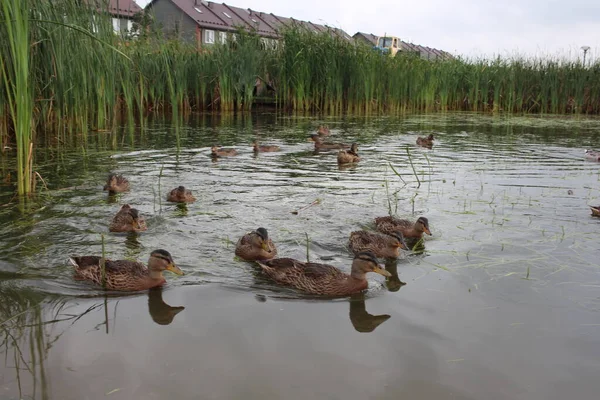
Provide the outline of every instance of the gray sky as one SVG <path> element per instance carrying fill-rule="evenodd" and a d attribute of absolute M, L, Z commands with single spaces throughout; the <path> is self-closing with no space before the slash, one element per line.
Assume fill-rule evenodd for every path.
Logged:
<path fill-rule="evenodd" d="M 351 35 L 358 31 L 380 35 L 386 34 L 397 36 L 406 41 L 428 46 L 471 57 L 500 55 L 511 56 L 518 54 L 578 57 L 582 55 L 581 46 L 588 45 L 592 49 L 587 53 L 588 60 L 593 60 L 600 47 L 600 0 L 434 0 L 414 1 L 400 0 L 392 2 L 388 0 L 311 0 L 293 1 L 271 0 L 227 0 L 227 4 L 238 7 L 273 13 L 278 15 L 340 27 Z M 150 0 L 136 0 L 143 8 Z"/>

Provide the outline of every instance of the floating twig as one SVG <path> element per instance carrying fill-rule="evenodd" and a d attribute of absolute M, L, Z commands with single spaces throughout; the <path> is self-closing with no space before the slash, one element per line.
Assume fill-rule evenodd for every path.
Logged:
<path fill-rule="evenodd" d="M 320 204 L 321 200 L 320 199 L 316 199 L 311 203 L 298 209 L 290 212 L 295 215 L 299 214 L 299 212 L 307 209 L 315 205 Z"/>

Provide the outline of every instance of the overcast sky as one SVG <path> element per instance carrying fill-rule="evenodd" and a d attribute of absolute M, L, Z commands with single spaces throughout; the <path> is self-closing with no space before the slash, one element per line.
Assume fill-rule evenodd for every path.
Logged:
<path fill-rule="evenodd" d="M 406 41 L 424 45 L 471 57 L 496 55 L 509 56 L 517 54 L 536 55 L 581 56 L 580 46 L 587 45 L 592 49 L 587 53 L 588 60 L 593 60 L 600 47 L 600 0 L 424 0 L 420 1 L 352 0 L 225 0 L 226 4 L 308 21 L 340 27 L 351 35 L 358 31 L 380 35 L 386 34 L 397 36 Z M 151 0 L 135 0 L 143 8 Z"/>

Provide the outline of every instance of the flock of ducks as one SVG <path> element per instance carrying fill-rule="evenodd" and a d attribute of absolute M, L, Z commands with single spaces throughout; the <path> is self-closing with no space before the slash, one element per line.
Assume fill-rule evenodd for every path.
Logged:
<path fill-rule="evenodd" d="M 235 255 L 243 260 L 257 263 L 265 274 L 276 282 L 311 294 L 335 296 L 343 296 L 360 292 L 368 287 L 366 274 L 372 272 L 391 277 L 390 272 L 378 265 L 378 258 L 394 259 L 400 257 L 400 250 L 409 248 L 407 243 L 413 244 L 421 240 L 424 233 L 431 235 L 427 218 L 421 216 L 414 222 L 389 216 L 375 218 L 376 232 L 362 230 L 351 232 L 347 248 L 354 254 L 350 275 L 335 267 L 327 264 L 304 262 L 290 258 L 277 258 L 277 249 L 266 229 L 261 227 L 242 236 L 235 245 Z M 73 279 L 87 281 L 111 290 L 124 291 L 138 291 L 163 286 L 166 282 L 162 272 L 167 271 L 180 275 L 185 274 L 175 263 L 170 253 L 159 248 L 150 254 L 147 266 L 142 263 L 128 260 L 111 260 L 98 256 L 74 256 L 69 259 L 75 270 Z M 314 143 L 316 151 L 338 150 L 337 159 L 340 164 L 356 163 L 360 160 L 357 143 L 349 145 L 324 141 L 324 137 L 331 133 L 327 127 L 321 126 L 310 138 Z M 125 203 L 114 217 L 109 226 L 110 232 L 141 232 L 147 229 L 145 221 L 137 209 Z M 104 188 L 111 195 L 130 191 L 130 183 L 124 176 L 110 173 Z M 183 186 L 179 186 L 168 193 L 166 201 L 178 203 L 190 203 L 196 200 L 191 191 Z M 238 155 L 237 150 L 211 146 L 211 157 L 228 157 Z M 260 144 L 254 140 L 253 152 L 274 152 L 280 150 L 279 146 Z M 417 144 L 430 148 L 434 138 L 430 134 L 428 138 L 417 138 Z"/>

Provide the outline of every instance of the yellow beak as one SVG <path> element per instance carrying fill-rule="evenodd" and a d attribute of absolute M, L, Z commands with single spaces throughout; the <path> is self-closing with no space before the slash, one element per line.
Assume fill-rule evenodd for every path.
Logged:
<path fill-rule="evenodd" d="M 184 272 L 178 267 L 173 263 L 171 263 L 167 266 L 166 270 L 170 271 L 177 275 L 184 275 Z"/>
<path fill-rule="evenodd" d="M 374 268 L 373 271 L 374 272 L 386 277 L 390 277 L 392 276 L 391 273 L 386 270 L 381 268 L 381 267 L 378 266 Z"/>
<path fill-rule="evenodd" d="M 267 242 L 263 241 L 261 244 L 261 247 L 264 251 L 269 252 L 270 252 L 270 250 Z"/>

